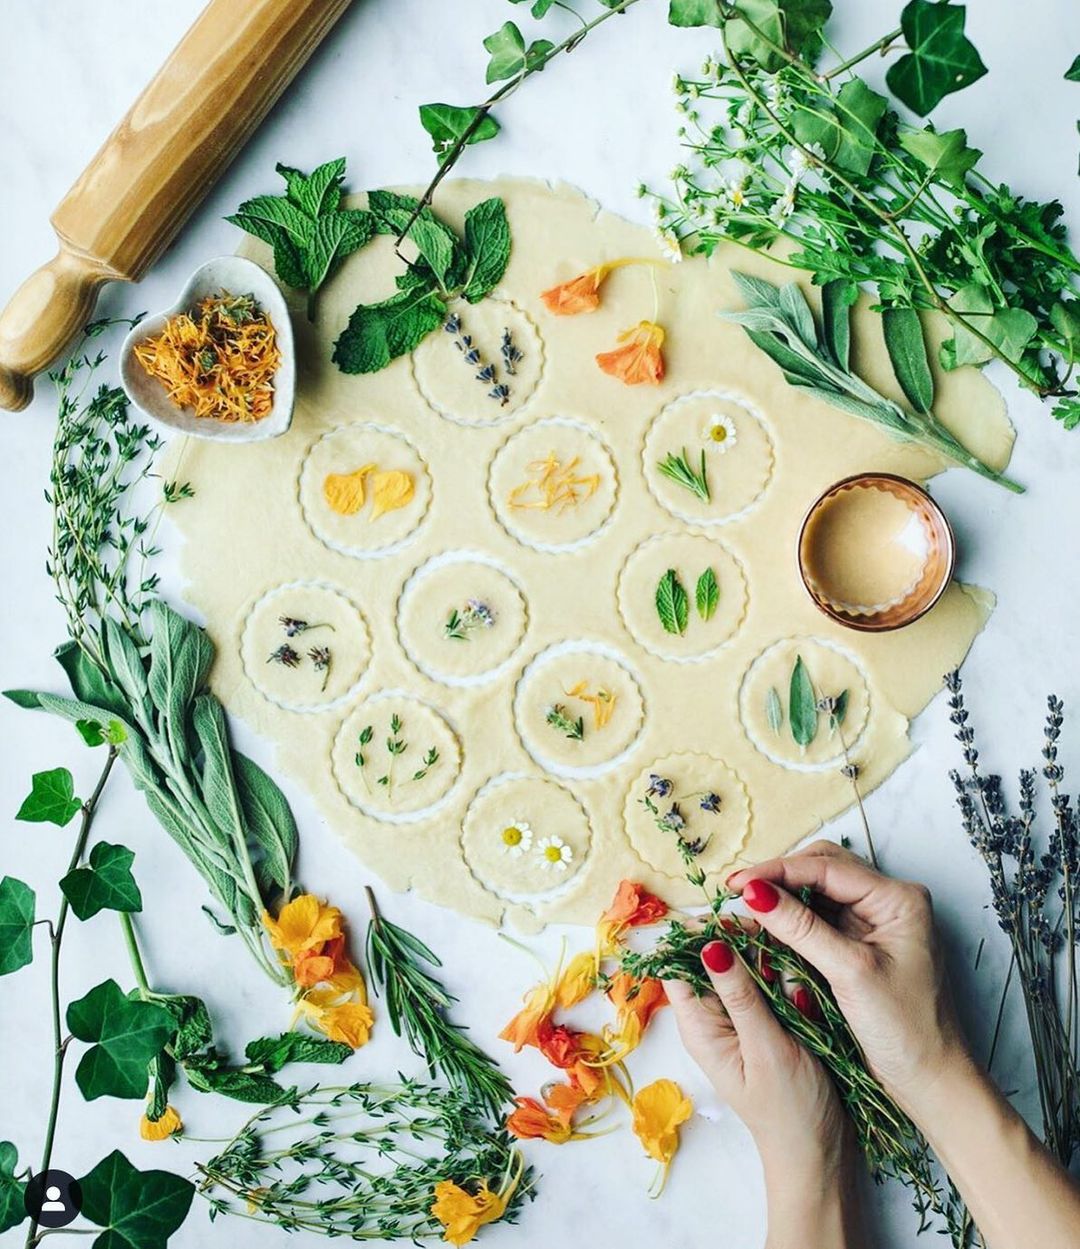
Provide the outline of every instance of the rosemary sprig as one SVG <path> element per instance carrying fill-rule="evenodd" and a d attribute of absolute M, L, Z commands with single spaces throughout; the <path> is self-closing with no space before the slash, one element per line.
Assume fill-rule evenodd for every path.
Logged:
<path fill-rule="evenodd" d="M 583 740 L 585 732 L 583 717 L 572 719 L 562 704 L 554 704 L 549 708 L 545 718 L 547 723 L 569 739 L 579 741 Z"/>
<path fill-rule="evenodd" d="M 711 494 L 707 478 L 705 450 L 701 451 L 699 468 L 695 468 L 690 462 L 687 450 L 683 448 L 679 456 L 669 452 L 665 459 L 657 463 L 657 469 L 661 474 L 688 490 L 704 502 L 710 501 Z"/>
<path fill-rule="evenodd" d="M 441 961 L 425 943 L 381 914 L 371 888 L 366 889 L 371 915 L 366 938 L 366 962 L 376 991 L 382 995 L 392 1030 L 407 1040 L 414 1053 L 426 1060 L 430 1073 L 440 1072 L 472 1111 L 500 1122 L 513 1095 L 513 1088 L 494 1060 L 478 1047 L 446 1013 L 458 1000 L 424 967 L 441 968 Z"/>

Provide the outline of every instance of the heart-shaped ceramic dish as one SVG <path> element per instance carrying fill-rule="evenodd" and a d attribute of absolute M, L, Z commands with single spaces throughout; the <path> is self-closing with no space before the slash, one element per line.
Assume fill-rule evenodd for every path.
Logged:
<path fill-rule="evenodd" d="M 148 417 L 165 430 L 225 442 L 259 441 L 281 435 L 290 427 L 295 399 L 296 359 L 289 311 L 279 288 L 267 272 L 252 261 L 238 256 L 224 256 L 207 261 L 194 272 L 172 307 L 143 319 L 125 338 L 121 352 L 121 380 L 128 398 Z M 182 312 L 190 312 L 204 297 L 224 291 L 234 295 L 251 295 L 273 325 L 282 360 L 273 378 L 274 398 L 270 413 L 256 422 L 227 422 L 208 417 L 196 417 L 191 410 L 175 407 L 162 384 L 144 370 L 133 353 L 136 345 L 158 333 L 170 318 Z"/>

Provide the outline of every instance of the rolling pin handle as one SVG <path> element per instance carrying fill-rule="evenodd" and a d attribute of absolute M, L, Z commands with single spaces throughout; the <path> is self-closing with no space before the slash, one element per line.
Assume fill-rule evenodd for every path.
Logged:
<path fill-rule="evenodd" d="M 62 246 L 55 258 L 31 275 L 16 292 L 0 316 L 0 407 L 14 411 L 26 407 L 33 395 L 33 377 L 57 359 L 92 317 L 99 288 L 110 276 L 99 264 L 70 252 Z"/>

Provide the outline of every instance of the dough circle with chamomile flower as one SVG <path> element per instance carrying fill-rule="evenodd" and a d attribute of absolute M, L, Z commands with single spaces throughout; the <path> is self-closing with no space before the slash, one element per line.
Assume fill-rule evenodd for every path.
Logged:
<path fill-rule="evenodd" d="M 719 392 L 702 392 L 680 397 L 662 409 L 651 425 L 645 439 L 643 468 L 648 486 L 659 503 L 675 517 L 695 524 L 716 525 L 741 516 L 761 498 L 773 477 L 774 453 L 772 438 L 761 418 L 744 399 Z"/>
<path fill-rule="evenodd" d="M 509 900 L 526 900 L 564 888 L 578 873 L 588 856 L 591 840 L 590 822 L 582 806 L 566 787 L 549 779 L 521 776 L 506 776 L 493 779 L 478 792 L 467 810 L 462 828 L 462 847 L 465 860 L 474 876 L 486 889 Z"/>

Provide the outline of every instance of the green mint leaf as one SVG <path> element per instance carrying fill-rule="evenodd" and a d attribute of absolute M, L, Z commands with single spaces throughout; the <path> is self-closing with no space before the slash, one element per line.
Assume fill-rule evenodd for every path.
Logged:
<path fill-rule="evenodd" d="M 376 232 L 369 214 L 358 210 L 333 211 L 317 220 L 303 258 L 307 289 L 316 291 L 327 278 L 338 261 L 366 244 Z"/>
<path fill-rule="evenodd" d="M 499 123 L 488 114 L 476 123 L 477 114 L 481 111 L 476 107 L 455 106 L 442 103 L 432 103 L 421 106 L 419 112 L 421 124 L 432 138 L 434 151 L 441 164 L 455 144 L 468 132 L 469 136 L 466 142 L 470 145 L 491 139 L 500 131 Z"/>
<path fill-rule="evenodd" d="M 478 203 L 466 213 L 464 221 L 465 244 L 469 275 L 463 293 L 465 299 L 473 305 L 486 296 L 502 279 L 509 261 L 511 246 L 511 236 L 504 203 L 500 198 L 494 197 Z"/>
<path fill-rule="evenodd" d="M 59 768 L 33 775 L 31 792 L 23 802 L 14 818 L 27 822 L 47 822 L 62 827 L 68 824 L 81 809 L 81 800 L 75 796 L 72 774 L 65 768 Z"/>
<path fill-rule="evenodd" d="M 29 886 L 16 878 L 5 876 L 0 882 L 0 975 L 10 974 L 31 963 L 33 958 L 32 933 L 35 920 L 35 893 Z"/>
<path fill-rule="evenodd" d="M 456 235 L 445 225 L 433 216 L 421 217 L 416 218 L 409 230 L 408 236 L 416 246 L 421 256 L 426 262 L 439 284 L 445 286 L 450 270 L 454 263 L 459 244 Z"/>
<path fill-rule="evenodd" d="M 68 1029 L 76 1038 L 91 1043 L 91 1047 L 82 1057 L 76 1070 L 76 1082 L 87 1101 L 106 1096 L 134 1099 L 144 1098 L 147 1088 L 147 1065 L 167 1044 L 174 1032 L 173 1018 L 166 1009 L 156 1003 L 129 1000 L 112 979 L 98 985 L 82 998 L 69 1004 L 66 1015 Z"/>
<path fill-rule="evenodd" d="M 360 305 L 353 313 L 346 328 L 336 342 L 332 358 L 344 373 L 363 374 L 379 371 L 393 360 L 409 353 L 431 332 L 442 324 L 446 313 L 445 305 L 434 291 L 421 288 L 413 291 L 403 291 L 389 299 L 373 305 Z"/>
<path fill-rule="evenodd" d="M 189 995 L 168 995 L 154 999 L 172 1014 L 175 1029 L 171 1044 L 176 1059 L 181 1062 L 210 1046 L 213 1041 L 213 1026 L 207 1009 L 202 999 Z"/>
<path fill-rule="evenodd" d="M 285 1089 L 267 1075 L 248 1071 L 230 1065 L 221 1061 L 212 1053 L 207 1056 L 194 1056 L 184 1063 L 185 1073 L 191 1086 L 199 1092 L 216 1093 L 247 1104 L 268 1105 L 288 1100 L 295 1095 L 295 1088 Z"/>
<path fill-rule="evenodd" d="M 16 1179 L 15 1174 L 18 1158 L 16 1147 L 10 1142 L 0 1140 L 0 1234 L 20 1224 L 27 1216 L 24 1203 L 25 1183 Z"/>
<path fill-rule="evenodd" d="M 719 602 L 719 587 L 714 570 L 710 567 L 699 576 L 696 586 L 695 597 L 697 613 L 704 622 L 710 620 L 715 613 Z"/>
<path fill-rule="evenodd" d="M 818 723 L 817 698 L 807 669 L 801 657 L 797 656 L 790 678 L 788 716 L 792 736 L 798 746 L 805 748 L 810 745 L 816 736 Z"/>
<path fill-rule="evenodd" d="M 1069 81 L 1080 82 L 1080 55 L 1077 55 L 1066 72 L 1064 78 Z"/>
<path fill-rule="evenodd" d="M 195 1190 L 189 1181 L 173 1173 L 161 1170 L 139 1171 L 117 1150 L 100 1162 L 79 1181 L 82 1198 L 80 1214 L 90 1222 L 105 1229 L 93 1242 L 92 1249 L 163 1249 L 169 1238 L 183 1223 L 189 1211 Z"/>
<path fill-rule="evenodd" d="M 77 917 L 85 921 L 104 909 L 128 913 L 142 911 L 142 897 L 131 871 L 134 853 L 126 847 L 99 841 L 91 850 L 87 866 L 75 868 L 61 879 L 60 887 Z"/>
<path fill-rule="evenodd" d="M 666 632 L 680 636 L 685 633 L 688 623 L 689 603 L 687 593 L 674 569 L 668 569 L 658 583 L 655 595 L 655 604 L 660 623 Z"/>
<path fill-rule="evenodd" d="M 259 1067 L 266 1073 L 273 1074 L 292 1062 L 329 1064 L 336 1065 L 341 1063 L 354 1052 L 348 1045 L 296 1032 L 286 1032 L 275 1038 L 260 1038 L 249 1043 L 244 1050 L 249 1064 Z"/>
<path fill-rule="evenodd" d="M 900 146 L 918 161 L 928 172 L 948 185 L 958 189 L 963 187 L 966 175 L 980 160 L 983 152 L 968 146 L 966 132 L 962 129 L 937 132 L 931 126 L 921 130 L 901 128 L 897 137 Z"/>
<path fill-rule="evenodd" d="M 966 6 L 932 0 L 910 0 L 901 13 L 901 28 L 910 51 L 890 66 L 886 74 L 887 86 L 900 100 L 918 114 L 925 116 L 948 94 L 961 90 L 984 75 L 987 71 L 975 47 L 964 35 Z"/>
<path fill-rule="evenodd" d="M 319 166 L 309 176 L 280 163 L 276 165 L 276 171 L 285 179 L 287 187 L 287 198 L 294 203 L 310 218 L 316 218 L 335 211 L 340 205 L 342 184 L 344 180 L 346 160 L 342 157 Z"/>
<path fill-rule="evenodd" d="M 918 312 L 912 308 L 886 308 L 881 312 L 884 340 L 895 375 L 908 401 L 916 411 L 925 414 L 932 410 L 935 390 L 921 321 Z"/>
<path fill-rule="evenodd" d="M 766 694 L 765 709 L 767 722 L 774 735 L 779 735 L 782 729 L 784 718 L 783 706 L 779 693 L 775 687 L 770 687 Z"/>
<path fill-rule="evenodd" d="M 524 37 L 515 22 L 507 21 L 500 29 L 483 40 L 483 46 L 491 55 L 486 74 L 486 82 L 489 84 L 511 78 L 522 72 L 526 66 L 526 47 Z"/>

